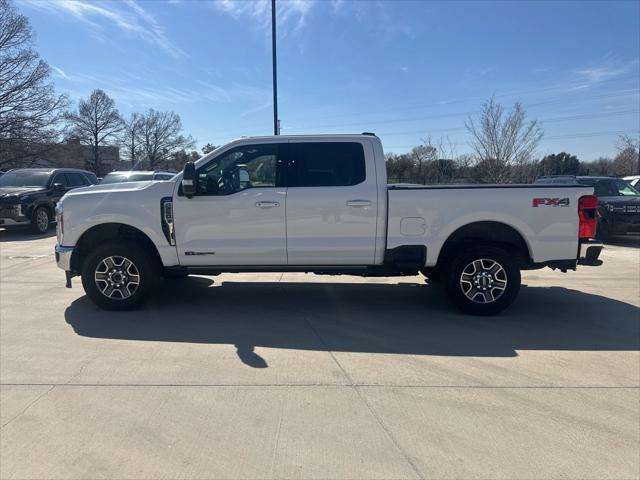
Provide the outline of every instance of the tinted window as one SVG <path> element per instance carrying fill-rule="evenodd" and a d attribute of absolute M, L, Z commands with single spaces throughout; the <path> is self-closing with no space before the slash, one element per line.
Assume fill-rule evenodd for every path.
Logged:
<path fill-rule="evenodd" d="M 173 178 L 174 175 L 170 174 L 155 174 L 154 179 L 157 180 L 168 180 L 172 178 Z"/>
<path fill-rule="evenodd" d="M 219 155 L 197 170 L 197 195 L 229 195 L 249 188 L 276 187 L 277 167 L 280 148 L 278 144 L 266 144 L 264 145 L 250 145 L 238 147 Z"/>
<path fill-rule="evenodd" d="M 77 173 L 66 173 L 67 181 L 68 179 L 69 186 L 74 187 L 78 187 L 88 185 L 88 183 L 84 177 L 81 174 Z"/>
<path fill-rule="evenodd" d="M 84 173 L 85 179 L 86 177 L 89 185 L 90 183 L 90 185 L 98 183 L 98 180 L 95 174 L 88 172 L 86 173 Z"/>
<path fill-rule="evenodd" d="M 614 182 L 607 180 L 601 180 L 596 182 L 594 189 L 594 194 L 597 196 L 617 196 L 618 192 L 615 186 Z"/>
<path fill-rule="evenodd" d="M 61 184 L 65 187 L 69 187 L 69 183 L 65 174 L 63 173 L 59 173 L 54 176 L 52 180 L 51 185 L 53 185 L 57 183 Z"/>
<path fill-rule="evenodd" d="M 624 196 L 636 196 L 640 194 L 631 184 L 621 180 L 615 180 L 615 187 L 619 195 Z"/>
<path fill-rule="evenodd" d="M 365 160 L 363 147 L 360 143 L 338 142 L 332 143 L 324 142 L 316 143 L 290 143 L 290 159 L 288 174 L 288 185 L 292 187 L 348 186 L 359 184 L 365 180 Z"/>
<path fill-rule="evenodd" d="M 0 187 L 45 187 L 50 177 L 50 172 L 27 170 L 15 170 L 13 171 L 7 172 L 0 176 Z"/>

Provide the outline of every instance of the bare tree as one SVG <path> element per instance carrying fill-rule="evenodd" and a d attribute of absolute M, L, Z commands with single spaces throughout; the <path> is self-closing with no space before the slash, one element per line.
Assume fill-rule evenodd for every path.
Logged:
<path fill-rule="evenodd" d="M 619 176 L 623 176 L 636 174 L 640 174 L 640 142 L 639 140 L 628 135 L 623 135 L 618 138 L 617 147 L 618 153 L 614 159 L 612 166 L 613 174 Z"/>
<path fill-rule="evenodd" d="M 503 183 L 509 180 L 511 166 L 521 166 L 531 161 L 533 153 L 543 136 L 543 132 L 537 121 L 526 121 L 526 116 L 524 108 L 519 102 L 515 103 L 513 109 L 506 114 L 503 106 L 492 98 L 483 105 L 479 120 L 475 121 L 470 117 L 465 125 L 472 137 L 470 144 L 475 153 L 477 165 L 483 172 L 482 177 L 492 183 Z"/>
<path fill-rule="evenodd" d="M 131 163 L 131 169 L 135 169 L 137 164 L 141 159 L 142 149 L 140 143 L 140 134 L 143 124 L 143 120 L 140 114 L 135 112 L 130 115 L 128 119 L 124 121 L 122 135 L 123 157 Z"/>
<path fill-rule="evenodd" d="M 173 112 L 161 112 L 151 109 L 141 117 L 140 139 L 143 155 L 148 164 L 148 167 L 153 170 L 170 159 L 174 153 L 181 150 L 193 148 L 194 142 L 193 137 L 182 135 L 182 125 L 179 115 Z"/>
<path fill-rule="evenodd" d="M 82 141 L 90 145 L 92 150 L 92 159 L 87 161 L 86 168 L 101 175 L 101 162 L 100 147 L 107 145 L 117 140 L 117 136 L 123 129 L 123 121 L 118 111 L 115 107 L 115 102 L 101 88 L 92 91 L 88 100 L 80 99 L 77 112 L 68 112 L 64 115 L 70 125 L 71 134 L 78 137 Z"/>
<path fill-rule="evenodd" d="M 64 95 L 55 95 L 53 84 L 49 82 L 50 68 L 33 49 L 33 34 L 27 18 L 17 13 L 9 0 L 0 0 L 0 167 L 28 165 L 40 156 L 48 146 L 45 144 L 57 139 L 57 126 L 63 110 L 69 103 Z"/>

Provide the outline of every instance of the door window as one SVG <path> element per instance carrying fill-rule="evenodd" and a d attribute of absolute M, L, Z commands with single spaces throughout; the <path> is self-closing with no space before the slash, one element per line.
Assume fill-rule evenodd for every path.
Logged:
<path fill-rule="evenodd" d="M 596 183 L 594 189 L 594 194 L 597 196 L 617 196 L 618 193 L 613 182 L 605 180 L 601 180 Z"/>
<path fill-rule="evenodd" d="M 275 187 L 277 183 L 277 176 L 279 152 L 282 148 L 277 144 L 267 144 L 263 145 L 248 145 L 235 148 L 213 159 L 205 165 L 199 168 L 197 172 L 197 195 L 230 195 L 249 188 Z"/>
<path fill-rule="evenodd" d="M 65 188 L 69 188 L 69 183 L 64 173 L 59 173 L 54 176 L 54 177 L 51 183 L 52 186 L 57 183 L 62 184 Z"/>
<path fill-rule="evenodd" d="M 70 187 L 79 187 L 88 185 L 88 183 L 84 177 L 81 174 L 77 173 L 66 173 L 66 176 Z"/>
<path fill-rule="evenodd" d="M 356 185 L 364 181 L 366 175 L 364 150 L 361 143 L 354 142 L 317 142 L 313 143 L 290 143 L 290 160 L 287 174 L 288 186 L 293 187 L 349 186 Z"/>

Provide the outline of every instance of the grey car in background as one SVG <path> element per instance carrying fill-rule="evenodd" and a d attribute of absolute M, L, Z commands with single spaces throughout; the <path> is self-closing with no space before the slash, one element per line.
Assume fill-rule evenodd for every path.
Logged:
<path fill-rule="evenodd" d="M 121 183 L 125 182 L 148 181 L 152 180 L 156 181 L 163 180 L 168 180 L 174 177 L 177 173 L 168 171 L 114 171 L 104 176 L 99 183 L 101 184 Z"/>

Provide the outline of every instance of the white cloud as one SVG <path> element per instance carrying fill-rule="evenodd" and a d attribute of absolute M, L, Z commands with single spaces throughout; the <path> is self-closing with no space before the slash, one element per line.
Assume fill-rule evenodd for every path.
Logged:
<path fill-rule="evenodd" d="M 269 31 L 271 27 L 271 2 L 268 0 L 248 0 L 244 1 L 224 0 L 216 0 L 211 4 L 218 10 L 227 13 L 237 20 L 248 18 L 256 22 L 259 27 Z M 291 31 L 297 31 L 304 27 L 306 18 L 315 5 L 315 0 L 287 0 L 289 1 L 276 2 L 276 11 L 278 32 L 282 35 L 286 35 Z"/>
<path fill-rule="evenodd" d="M 626 62 L 627 63 L 616 62 L 607 57 L 607 61 L 603 65 L 574 70 L 571 72 L 577 76 L 581 83 L 580 88 L 585 88 L 620 77 L 637 70 L 638 66 L 638 59 Z"/>
<path fill-rule="evenodd" d="M 123 31 L 140 38 L 146 42 L 160 48 L 173 57 L 177 57 L 185 55 L 183 51 L 174 45 L 167 37 L 163 28 L 152 15 L 133 0 L 124 0 L 124 2 L 110 2 L 93 3 L 83 0 L 21 0 L 20 4 L 37 9 L 69 16 L 88 25 L 94 29 L 101 28 L 100 21 L 109 23 Z"/>
<path fill-rule="evenodd" d="M 53 65 L 50 65 L 51 69 L 53 70 L 54 76 L 65 79 L 65 80 L 69 80 L 70 78 L 62 69 Z"/>
<path fill-rule="evenodd" d="M 597 83 L 611 79 L 619 76 L 627 72 L 626 68 L 618 68 L 601 67 L 597 68 L 593 68 L 578 70 L 574 72 L 582 77 L 589 83 Z"/>

